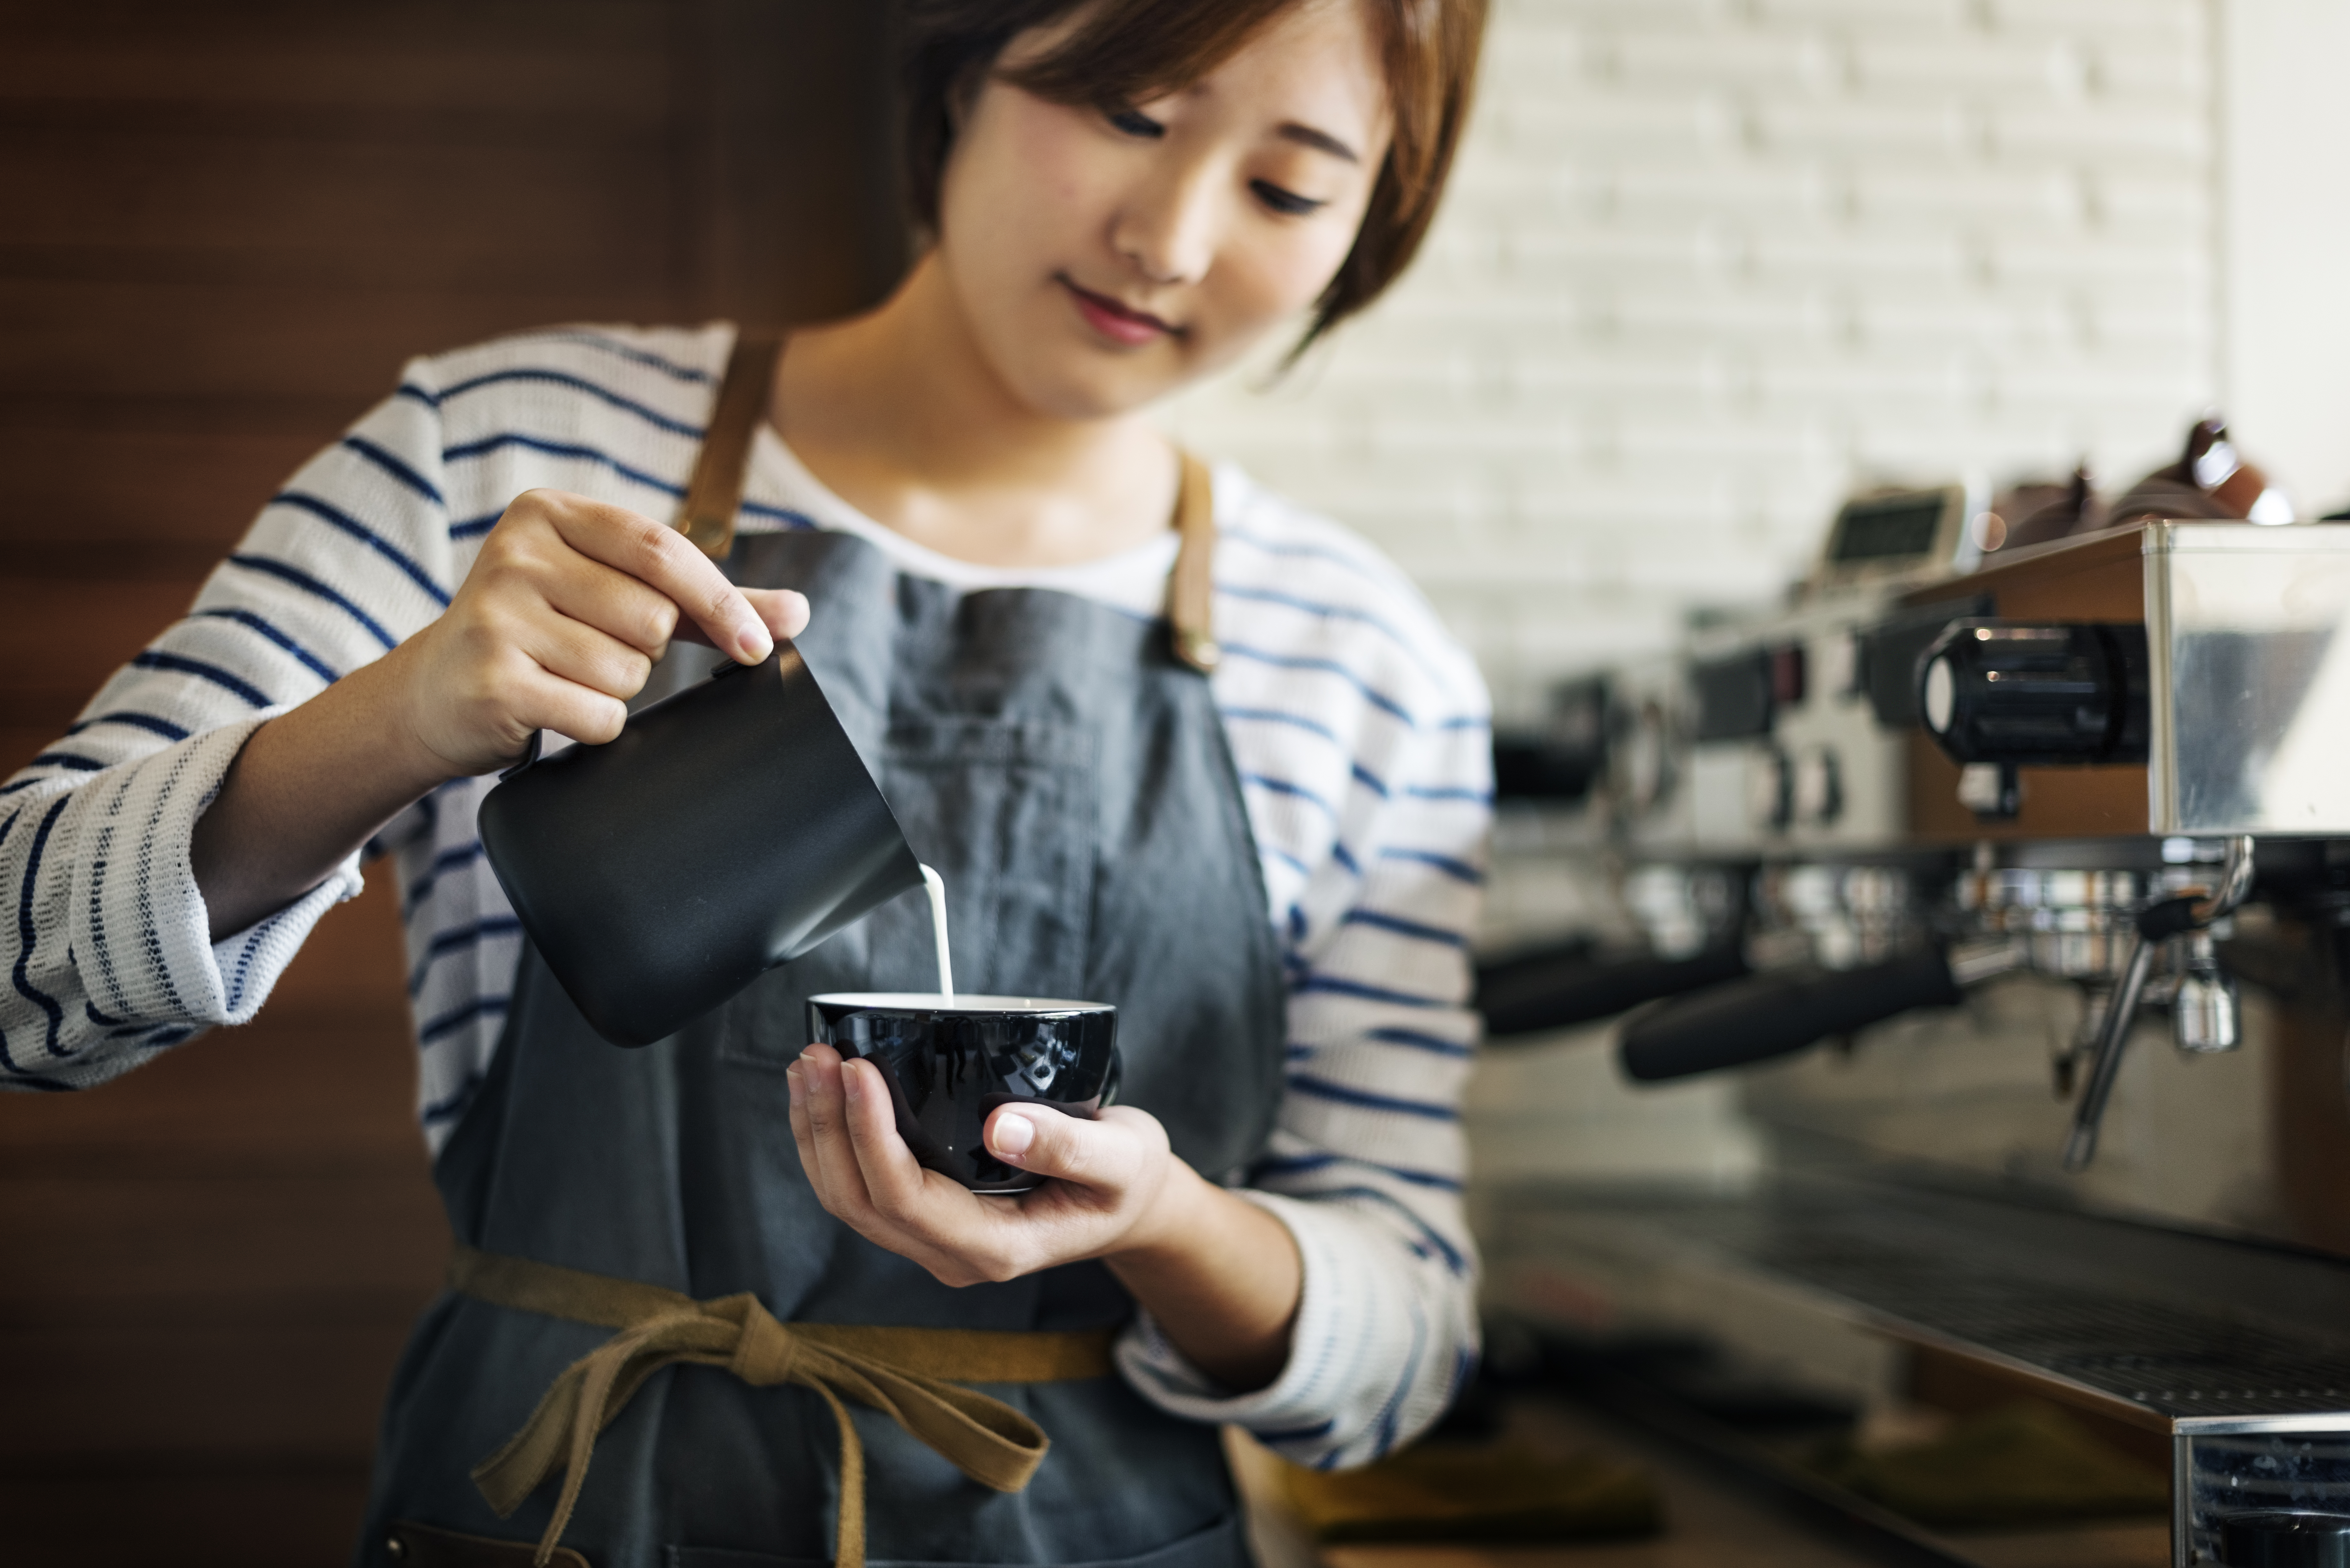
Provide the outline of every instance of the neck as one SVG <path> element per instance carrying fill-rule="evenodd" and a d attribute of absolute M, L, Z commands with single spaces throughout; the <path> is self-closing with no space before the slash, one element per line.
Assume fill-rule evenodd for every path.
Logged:
<path fill-rule="evenodd" d="M 803 462 L 836 493 L 872 518 L 952 557 L 1005 566 L 1060 565 L 1098 557 L 1142 543 L 1169 524 L 1175 483 L 1173 451 L 1139 415 L 1070 420 L 1041 412 L 1017 397 L 986 360 L 933 254 L 924 256 L 889 302 L 868 316 L 794 334 L 779 374 L 772 418 Z"/>

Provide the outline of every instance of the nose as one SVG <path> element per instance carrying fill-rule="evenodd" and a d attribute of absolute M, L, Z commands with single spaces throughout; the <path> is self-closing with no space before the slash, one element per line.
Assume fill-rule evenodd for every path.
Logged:
<path fill-rule="evenodd" d="M 1148 281 L 1157 286 L 1195 282 L 1205 275 L 1215 253 L 1222 217 L 1218 183 L 1207 161 L 1167 161 L 1132 189 L 1113 214 L 1108 238 L 1112 248 Z"/>

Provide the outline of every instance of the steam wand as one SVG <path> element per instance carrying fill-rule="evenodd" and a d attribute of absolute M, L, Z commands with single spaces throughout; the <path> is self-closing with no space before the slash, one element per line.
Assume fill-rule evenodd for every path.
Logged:
<path fill-rule="evenodd" d="M 2118 1074 L 2123 1052 L 2159 945 L 2173 937 L 2206 928 L 2241 904 L 2251 887 L 2254 865 L 2253 840 L 2248 836 L 2229 837 L 2216 888 L 2162 899 L 2137 912 L 2131 950 L 2097 1032 L 2089 1075 L 2074 1110 L 2074 1124 L 2063 1158 L 2064 1168 L 2072 1173 L 2085 1169 L 2094 1159 L 2103 1116 Z"/>

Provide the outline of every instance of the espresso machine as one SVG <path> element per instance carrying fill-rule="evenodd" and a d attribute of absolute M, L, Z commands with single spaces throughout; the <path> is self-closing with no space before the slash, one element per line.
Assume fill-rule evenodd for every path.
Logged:
<path fill-rule="evenodd" d="M 1582 874 L 1607 887 L 1617 919 L 1595 938 L 1496 958 L 1480 975 L 1493 1047 L 1604 1035 L 1627 1099 L 1734 1074 L 1740 1111 L 1767 1152 L 1737 1189 L 1531 1177 L 1482 1185 L 1477 1200 L 1499 1323 L 1603 1389 L 1924 1562 L 2003 1562 L 1960 1521 L 1930 1526 L 1832 1484 L 1747 1417 L 1766 1407 L 1866 1423 L 1925 1407 L 1964 1412 L 2009 1397 L 2054 1405 L 2168 1475 L 2170 1563 L 2342 1562 L 2350 1551 L 2350 526 L 2147 517 L 2018 545 L 1981 494 L 1956 486 L 1860 497 L 1837 516 L 1813 576 L 1779 608 L 1695 628 L 1674 655 L 1586 677 Z"/>

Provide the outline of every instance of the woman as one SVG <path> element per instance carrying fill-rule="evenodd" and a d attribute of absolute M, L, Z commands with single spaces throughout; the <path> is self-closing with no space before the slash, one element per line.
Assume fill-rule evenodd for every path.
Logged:
<path fill-rule="evenodd" d="M 1409 259 L 1431 215 L 1466 109 L 1482 0 L 922 0 L 907 17 L 909 164 L 930 244 L 892 299 L 867 317 L 795 334 L 785 349 L 723 570 L 671 528 L 735 343 L 730 329 L 546 331 L 413 362 L 396 394 L 295 477 L 197 599 L 0 798 L 0 877 L 21 893 L 0 1009 L 0 1081 L 22 1089 L 88 1086 L 212 1024 L 247 1020 L 323 909 L 357 891 L 361 852 L 392 854 L 404 885 L 425 1125 L 461 1258 L 395 1378 L 360 1562 L 527 1562 L 542 1532 L 595 1564 L 738 1564 L 857 1556 L 858 1488 L 805 1356 L 770 1322 L 908 1333 L 989 1329 L 1014 1349 L 1115 1343 L 1115 1365 L 941 1375 L 989 1385 L 979 1425 L 1055 1440 L 1022 1490 L 900 1410 L 853 1413 L 874 1476 L 876 1561 L 1209 1563 L 1245 1561 L 1214 1425 L 1236 1422 L 1301 1463 L 1358 1464 L 1409 1438 L 1443 1408 L 1475 1351 L 1454 1102 L 1473 1034 L 1463 957 L 1487 821 L 1485 702 L 1474 670 L 1395 570 L 1359 541 L 1222 470 L 1212 476 L 1214 631 L 1171 654 L 1162 626 L 1186 466 L 1140 411 L 1306 311 L 1317 334 L 1372 300 Z M 869 1067 L 802 1044 L 801 1000 L 823 989 L 920 989 L 931 949 L 920 911 L 892 905 L 651 1050 L 620 1053 L 595 1038 L 522 939 L 474 836 L 479 798 L 541 728 L 592 743 L 618 733 L 629 703 L 708 669 L 668 647 L 678 637 L 753 663 L 795 635 L 924 858 L 946 871 L 966 984 L 1119 1003 L 1128 1102 L 1092 1123 L 999 1111 L 987 1133 L 998 1157 L 1055 1179 L 1019 1201 L 982 1200 L 914 1165 Z M 646 1324 L 667 1311 L 736 1339 L 638 1387 Z"/>

